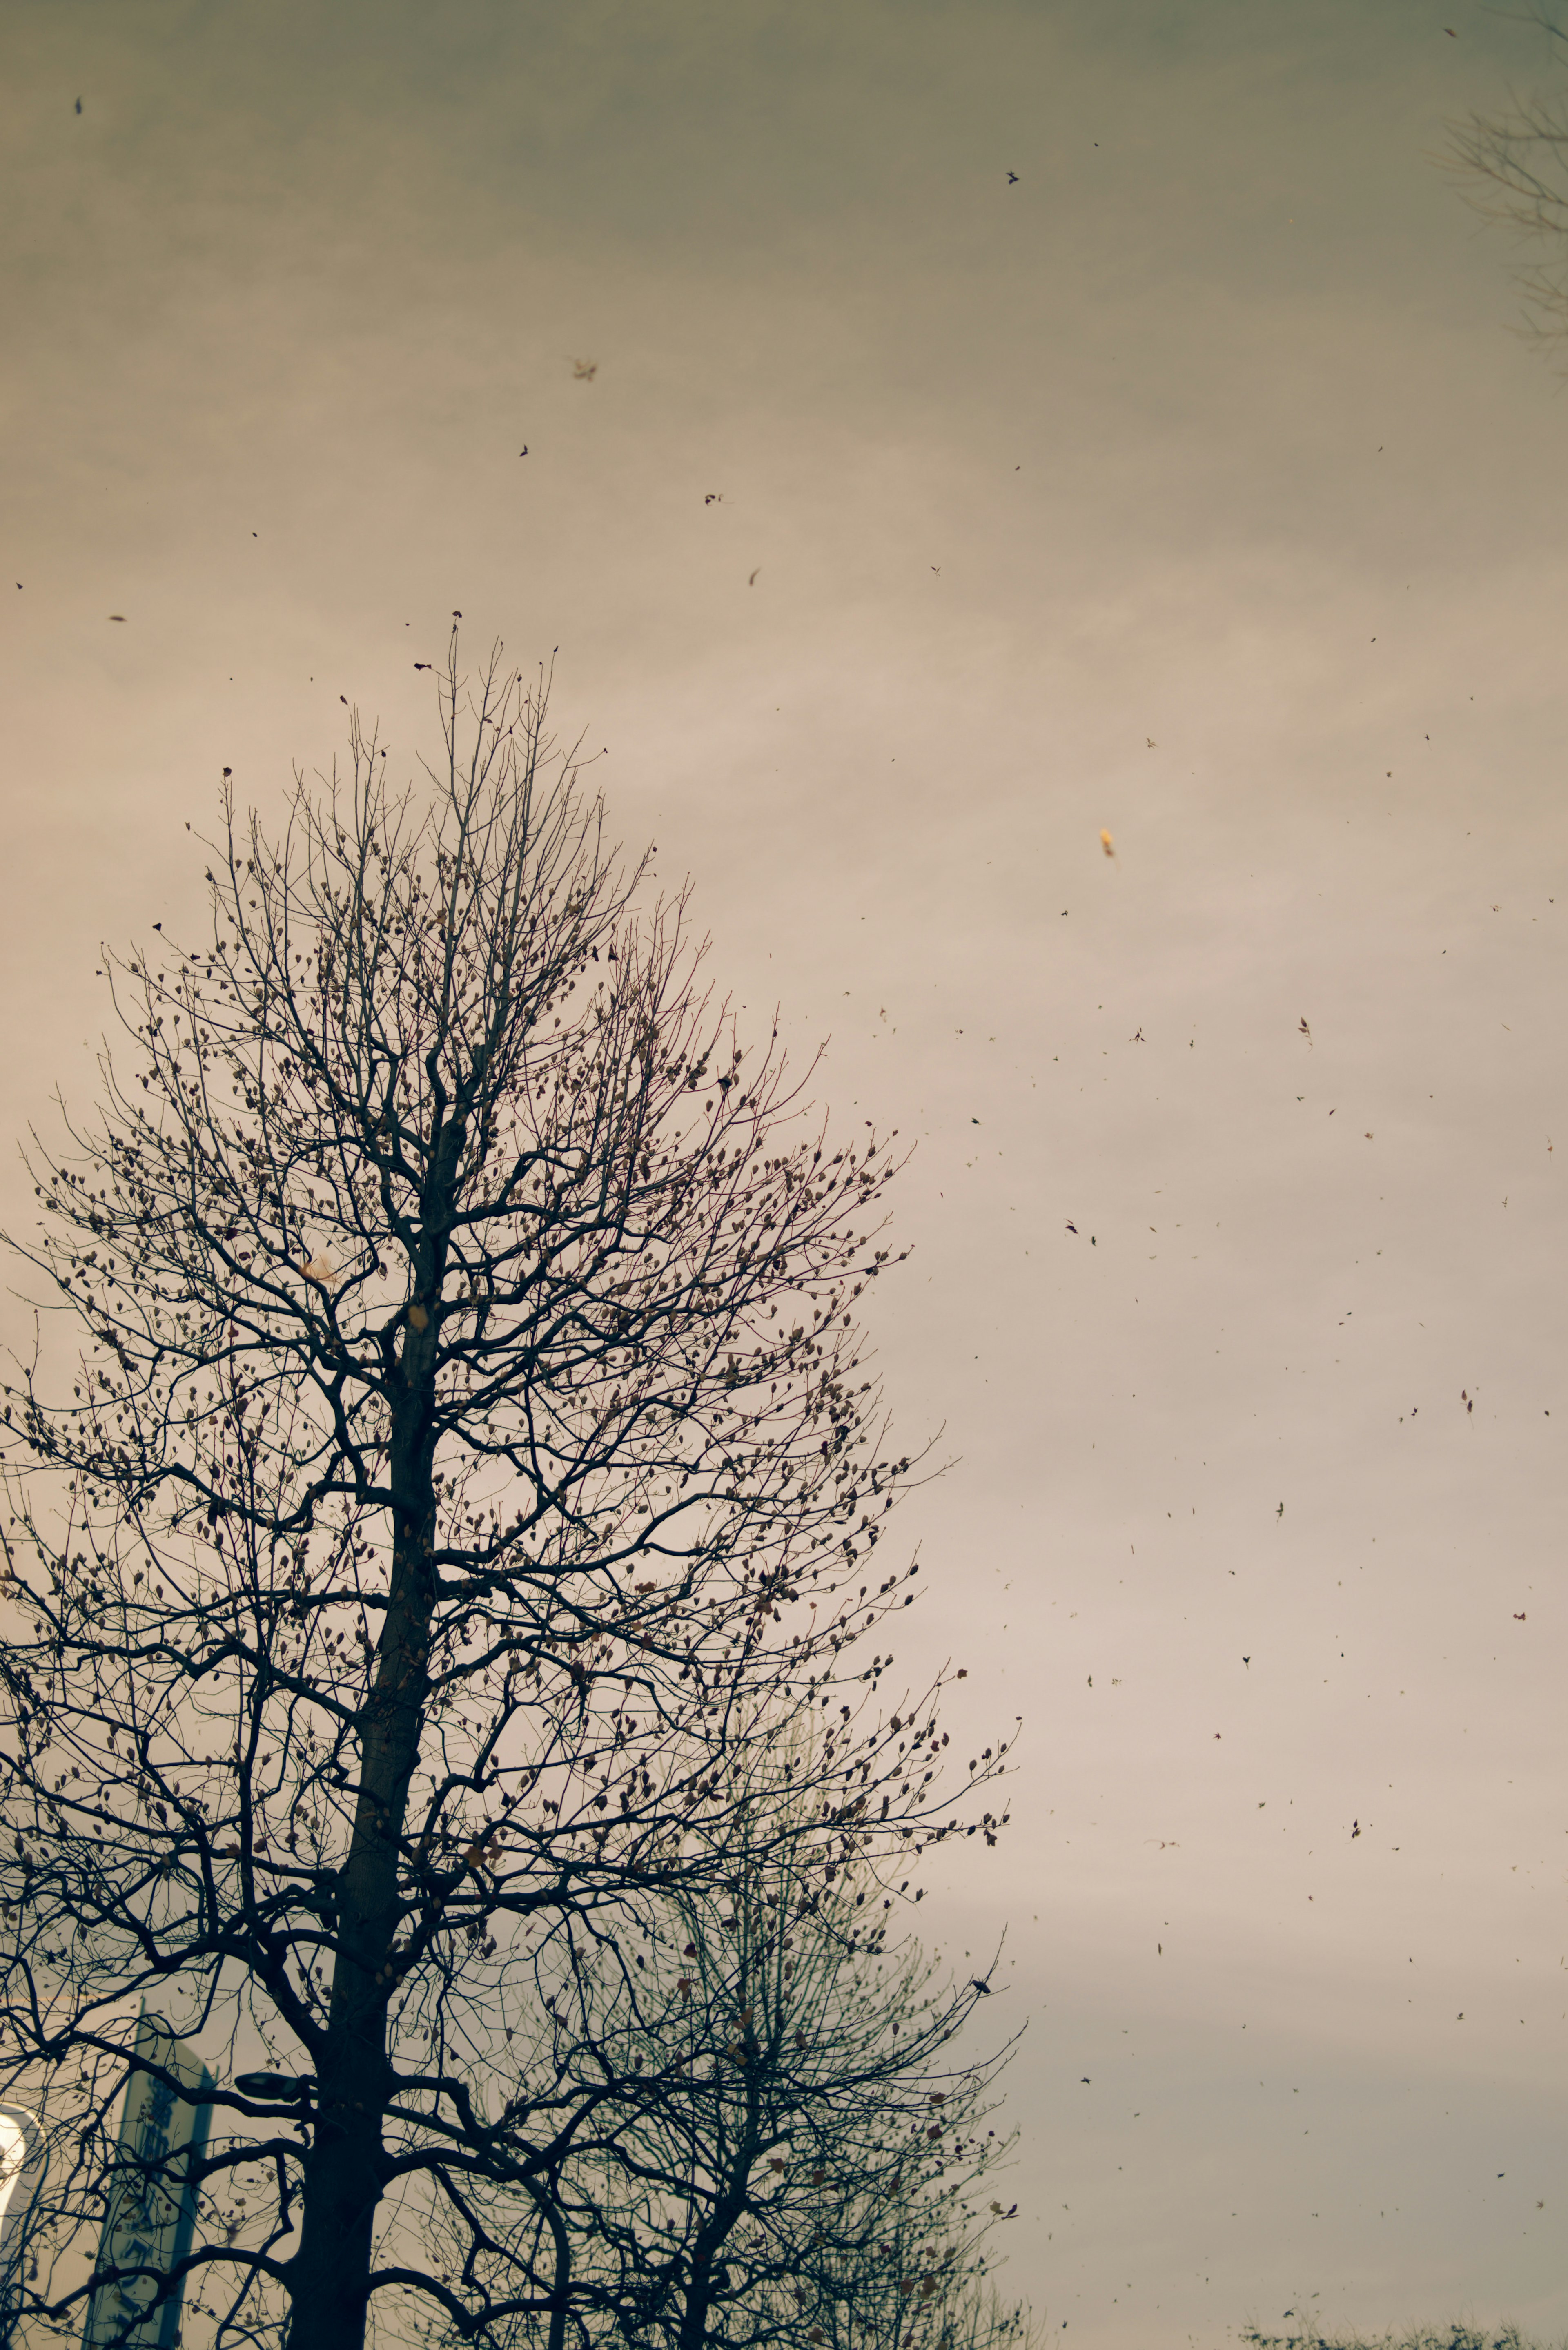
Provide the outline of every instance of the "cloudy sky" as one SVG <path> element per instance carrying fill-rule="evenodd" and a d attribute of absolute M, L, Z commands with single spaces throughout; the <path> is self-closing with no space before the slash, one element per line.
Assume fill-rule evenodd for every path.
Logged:
<path fill-rule="evenodd" d="M 6 921 L 0 927 L 12 1128 L 89 1095 L 104 1009 L 97 946 L 198 922 L 200 830 L 224 765 L 262 808 L 345 743 L 347 696 L 409 762 L 434 737 L 425 660 L 461 608 L 467 643 L 556 659 L 556 714 L 600 756 L 616 833 L 693 883 L 716 978 L 760 1026 L 774 1008 L 836 1118 L 916 1140 L 875 1329 L 898 1425 L 954 1463 L 905 1513 L 929 1585 L 907 1662 L 964 1662 L 967 1729 L 1019 1738 L 1008 1843 L 931 1887 L 930 1931 L 961 1964 L 1009 1928 L 992 2022 L 1022 2024 L 1009 2280 L 1069 2342 L 1154 2350 L 1306 2312 L 1367 2327 L 1459 2314 L 1568 2329 L 1563 2109 L 1568 1993 L 1560 1190 L 1568 1152 L 1562 1015 L 1568 868 L 1562 773 L 1568 410 L 1552 368 L 1517 338 L 1507 241 L 1479 226 L 1435 163 L 1449 122 L 1548 78 L 1541 33 L 1462 0 L 552 0 L 11 3 L 1 33 Z"/>

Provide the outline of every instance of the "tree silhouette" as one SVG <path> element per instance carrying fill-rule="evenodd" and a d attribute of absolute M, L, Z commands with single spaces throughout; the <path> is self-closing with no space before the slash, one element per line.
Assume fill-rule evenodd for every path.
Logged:
<path fill-rule="evenodd" d="M 517 2148 L 529 2091 L 492 2094 L 508 2034 L 529 2029 L 540 1935 L 634 1926 L 722 1868 L 732 1825 L 767 1846 L 749 1795 L 758 1750 L 809 1713 L 808 1813 L 780 1819 L 808 1908 L 839 1909 L 960 1820 L 940 1816 L 933 1690 L 911 1721 L 877 1711 L 914 1566 L 877 1574 L 884 1516 L 914 1469 L 889 1451 L 854 1311 L 889 1258 L 878 1243 L 890 1143 L 831 1149 L 771 1034 L 753 1054 L 701 982 L 683 896 L 639 910 L 649 860 L 621 868 L 575 762 L 545 732 L 546 681 L 529 686 L 495 652 L 470 691 L 454 632 L 439 684 L 445 754 L 420 795 L 389 784 L 386 751 L 353 723 L 351 773 L 296 785 L 278 838 L 229 796 L 210 869 L 211 941 L 106 962 L 131 1061 L 103 1057 L 100 1112 L 30 1154 L 39 1220 L 13 1247 L 38 1286 L 38 1339 L 6 1390 L 7 1559 L 0 1687 L 11 1730 L 0 1765 L 1 2086 L 33 2098 L 55 2149 L 23 2316 L 74 2332 L 88 2291 L 123 2293 L 122 2341 L 180 2291 L 218 2343 L 285 2332 L 296 2350 L 356 2350 L 372 2296 L 415 2303 L 466 2336 L 554 2305 L 553 2271 L 491 2292 L 479 2190 L 545 2190 Z M 138 1998 L 223 2067 L 191 2253 L 171 2270 L 87 2273 Z M 434 2210 L 472 2230 L 464 2259 L 441 2275 L 418 2249 Z"/>
<path fill-rule="evenodd" d="M 1449 128 L 1449 145 L 1439 160 L 1473 209 L 1490 223 L 1510 228 L 1542 257 L 1513 273 L 1525 304 L 1525 334 L 1548 348 L 1568 339 L 1568 108 L 1560 94 L 1517 99 L 1509 114 L 1487 116 L 1474 114 Z M 1547 7 L 1537 7 L 1525 16 L 1556 44 L 1568 44 L 1568 32 Z"/>
<path fill-rule="evenodd" d="M 984 2241 L 1003 2208 L 982 2189 L 1012 2142 L 986 2128 L 1006 2050 L 965 2061 L 953 2044 L 981 1996 L 972 1985 L 941 1988 L 916 1945 L 889 1949 L 884 1921 L 860 1922 L 872 1878 L 852 1866 L 850 1900 L 826 1908 L 813 1897 L 809 1750 L 788 1732 L 752 1766 L 748 1801 L 713 1860 L 623 1935 L 596 1920 L 565 1919 L 536 1954 L 538 2033 L 509 2054 L 517 2076 L 541 2085 L 515 2125 L 516 2154 L 531 2187 L 503 2186 L 487 2199 L 484 2223 L 490 2305 L 499 2308 L 520 2280 L 553 2274 L 551 2350 L 569 2338 L 691 2350 L 849 2338 L 895 2350 L 937 2350 L 960 2329 L 976 2345 L 1012 2342 L 1024 2324 L 987 2293 Z M 452 2272 L 469 2253 L 474 2235 L 467 2214 L 431 2231 L 436 2260 Z M 534 2338 L 525 2314 L 500 2340 Z"/>

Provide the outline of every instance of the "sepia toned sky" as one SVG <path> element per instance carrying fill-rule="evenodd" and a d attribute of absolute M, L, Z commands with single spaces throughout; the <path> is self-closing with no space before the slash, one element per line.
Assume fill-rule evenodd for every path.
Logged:
<path fill-rule="evenodd" d="M 1005 2277 L 1052 2334 L 1102 2350 L 1224 2344 L 1241 2326 L 1512 2318 L 1537 2334 L 1568 2331 L 1568 1763 L 1563 1365 L 1568 408 L 1551 368 L 1514 335 L 1507 242 L 1480 227 L 1436 164 L 1449 122 L 1548 79 L 1543 36 L 1467 0 L 563 0 L 11 2 L 0 27 L 5 921 L 0 928 L 10 1128 L 90 1097 L 105 1004 L 97 948 L 199 923 L 200 850 L 223 766 L 262 809 L 345 744 L 348 698 L 408 764 L 436 739 L 426 660 L 461 608 L 466 646 L 556 660 L 556 714 L 596 753 L 615 833 L 694 891 L 717 984 L 786 1035 L 837 1121 L 915 1140 L 872 1326 L 899 1430 L 953 1464 L 904 1513 L 928 1586 L 901 1663 L 967 1667 L 955 1740 L 1016 1742 L 1007 1838 L 932 1877 L 919 1922 L 966 1972 L 1007 1936 L 986 2022 L 1026 2030 L 1012 2078 L 1020 2146 Z"/>

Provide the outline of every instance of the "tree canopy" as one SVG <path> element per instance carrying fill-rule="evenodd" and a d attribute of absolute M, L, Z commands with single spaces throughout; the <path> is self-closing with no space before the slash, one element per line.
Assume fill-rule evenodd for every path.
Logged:
<path fill-rule="evenodd" d="M 915 1944 L 861 1939 L 814 1895 L 802 1859 L 779 1834 L 781 1812 L 804 1827 L 799 1741 L 785 1734 L 774 1752 L 753 1762 L 745 1812 L 727 1827 L 722 1856 L 621 1934 L 613 1916 L 566 1920 L 535 1950 L 533 2031 L 508 2047 L 510 2065 L 533 2086 L 513 2126 L 519 2160 L 547 2189 L 531 2197 L 509 2182 L 484 2196 L 483 2233 L 491 2302 L 504 2303 L 508 2276 L 555 2273 L 551 2343 L 565 2341 L 572 2319 L 587 2338 L 688 2350 L 718 2339 L 740 2350 L 829 2338 L 936 2348 L 961 2320 L 973 2342 L 1011 2341 L 1022 2319 L 991 2303 L 985 2241 L 1004 2209 L 981 2190 L 1012 2144 L 991 2126 L 1005 2048 L 977 2058 L 955 2045 L 988 1984 L 946 1985 Z M 472 2254 L 472 2214 L 454 2223 L 441 2214 L 427 2238 L 427 2257 L 449 2277 Z"/>
<path fill-rule="evenodd" d="M 753 1866 L 787 1858 L 790 1907 L 850 1955 L 877 1950 L 926 1843 L 961 1832 L 993 1843 L 1005 1815 L 974 1808 L 1007 1749 L 975 1757 L 945 1818 L 936 1684 L 888 1713 L 880 1689 L 919 1563 L 877 1571 L 887 1513 L 921 1468 L 892 1447 L 857 1316 L 890 1257 L 883 1217 L 897 1136 L 835 1146 L 770 1031 L 754 1045 L 707 985 L 684 895 L 646 903 L 650 859 L 621 862 L 575 759 L 547 732 L 547 692 L 494 654 L 469 688 L 454 633 L 440 683 L 443 754 L 417 785 L 393 785 L 379 742 L 353 723 L 348 772 L 296 783 L 279 831 L 242 812 L 226 773 L 204 941 L 106 959 L 119 1030 L 96 1113 L 31 1146 L 37 1221 L 8 1243 L 37 1306 L 36 1341 L 6 1386 L 0 1780 L 0 2091 L 32 2094 L 55 2149 L 26 2311 L 72 2332 L 92 2289 L 127 2293 L 120 2340 L 177 2293 L 223 2338 L 284 2331 L 296 2350 L 355 2350 L 373 2300 L 410 2301 L 467 2340 L 558 2320 L 559 2135 L 505 2053 L 540 2024 L 539 1949 L 624 1949 L 733 1879 L 738 1835 Z M 224 2052 L 192 2247 L 174 2271 L 133 2276 L 88 2269 L 137 2001 Z M 500 2194 L 542 2215 L 540 2259 L 496 2265 L 482 2212 Z M 794 1722 L 788 1802 L 758 1806 L 759 1769 Z M 467 2247 L 441 2274 L 418 2249 L 437 2220 Z M 555 2116 L 575 2145 L 605 2099 L 576 2097 Z"/>

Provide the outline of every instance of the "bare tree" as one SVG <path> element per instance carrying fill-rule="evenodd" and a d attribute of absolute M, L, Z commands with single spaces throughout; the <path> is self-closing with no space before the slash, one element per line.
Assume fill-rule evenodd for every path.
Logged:
<path fill-rule="evenodd" d="M 854 1309 L 889 1256 L 877 1242 L 892 1149 L 876 1139 L 832 1150 L 770 1035 L 754 1054 L 701 984 L 681 899 L 637 910 L 648 859 L 625 871 L 603 842 L 601 808 L 545 731 L 545 694 L 494 656 L 470 693 L 454 635 L 440 685 L 445 754 L 423 795 L 389 785 L 385 750 L 353 723 L 351 773 L 296 784 L 279 839 L 225 796 L 205 944 L 105 959 L 130 1060 L 103 1055 L 101 1110 L 30 1153 L 39 1219 L 11 1248 L 37 1285 L 38 1342 L 7 1388 L 0 1837 L 0 2083 L 41 2103 L 54 2150 L 29 2323 L 70 2331 L 95 2287 L 157 2313 L 181 2289 L 215 2343 L 286 2334 L 295 2350 L 356 2350 L 370 2306 L 426 2305 L 463 2335 L 496 2323 L 475 2246 L 444 2276 L 417 2251 L 432 2208 L 472 2215 L 474 2184 L 527 2186 L 514 2128 L 527 2092 L 493 2102 L 497 2057 L 529 2012 L 538 1933 L 613 1905 L 618 1929 L 713 1865 L 782 1710 L 812 1713 L 813 1836 L 787 1830 L 819 1898 L 847 1866 L 903 1875 L 903 1856 L 957 1827 L 876 1706 L 913 1567 L 877 1574 L 883 1516 L 912 1470 L 888 1450 Z M 219 2086 L 192 2251 L 167 2272 L 86 2272 L 140 1996 L 234 2078 Z M 514 2313 L 555 2310 L 550 2271 L 508 2282 Z"/>
<path fill-rule="evenodd" d="M 880 2225 L 858 2258 L 821 2281 L 811 2310 L 817 2322 L 805 2329 L 805 2341 L 835 2350 L 1026 2350 L 1033 2336 L 1028 2305 L 1006 2301 L 997 2287 L 984 2243 L 990 2225 L 1016 2217 L 1016 2204 L 1006 2211 L 996 2198 L 980 2216 L 952 2214 L 937 2199 L 905 2201 L 896 2198 L 874 2214 Z"/>
<path fill-rule="evenodd" d="M 1024 2321 L 989 2294 L 985 2242 L 1003 2208 L 983 2190 L 1012 2142 L 988 2126 L 1007 2049 L 966 2058 L 955 2043 L 982 1996 L 979 1981 L 945 1987 L 914 1944 L 890 1949 L 871 1877 L 856 1865 L 826 1903 L 813 1883 L 813 1773 L 808 1747 L 786 1729 L 776 1748 L 753 1762 L 748 1807 L 728 1825 L 715 1870 L 701 1872 L 622 1936 L 598 1918 L 564 1918 L 537 1958 L 542 2031 L 513 2057 L 520 2075 L 544 2085 L 516 2125 L 517 2151 L 532 2189 L 498 2189 L 486 2210 L 491 2303 L 505 2304 L 509 2272 L 536 2272 L 548 2230 L 559 2290 L 549 2340 L 694 2350 L 829 2341 L 882 2350 L 938 2350 L 949 2341 L 993 2349 L 1020 2336 Z M 472 2235 L 449 2223 L 439 2237 L 444 2260 L 455 2263 Z M 526 2320 L 498 2340 L 514 2345 L 544 2336 Z"/>
<path fill-rule="evenodd" d="M 1525 304 L 1525 333 L 1546 347 L 1554 347 L 1568 339 L 1568 107 L 1563 97 L 1532 96 L 1516 99 L 1509 115 L 1472 116 L 1450 128 L 1449 146 L 1440 159 L 1470 205 L 1487 220 L 1513 230 L 1521 243 L 1544 257 L 1514 274 Z M 1568 30 L 1543 7 L 1521 16 L 1557 44 L 1568 44 Z"/>

